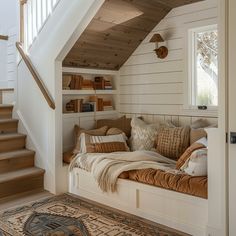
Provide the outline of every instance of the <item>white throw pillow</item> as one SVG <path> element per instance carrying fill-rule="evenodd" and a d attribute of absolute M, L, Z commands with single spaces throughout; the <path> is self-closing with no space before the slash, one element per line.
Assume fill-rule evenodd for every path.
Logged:
<path fill-rule="evenodd" d="M 131 133 L 131 137 L 129 141 L 130 147 L 132 151 L 141 150 L 152 150 L 155 146 L 159 128 L 163 126 L 171 126 L 167 123 L 163 123 L 159 122 L 154 124 L 148 124 L 142 120 L 138 118 L 134 117 L 131 122 L 131 126 L 132 128 Z"/>
<path fill-rule="evenodd" d="M 190 157 L 181 168 L 181 170 L 188 174 L 192 176 L 207 176 L 207 148 L 203 148 L 193 152 Z"/>

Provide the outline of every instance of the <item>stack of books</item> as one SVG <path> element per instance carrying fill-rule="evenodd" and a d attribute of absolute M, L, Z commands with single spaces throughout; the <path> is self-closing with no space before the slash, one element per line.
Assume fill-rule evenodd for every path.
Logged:
<path fill-rule="evenodd" d="M 71 113 L 76 113 L 81 112 L 82 109 L 83 99 L 74 99 L 72 100 L 66 104 L 66 111 L 64 112 L 68 113 L 73 112 Z"/>
<path fill-rule="evenodd" d="M 111 81 L 111 79 L 106 79 L 104 83 L 104 89 L 107 90 L 112 90 L 113 89 Z"/>
<path fill-rule="evenodd" d="M 94 89 L 97 90 L 104 90 L 105 84 L 104 78 L 102 77 L 95 77 L 94 80 Z"/>
<path fill-rule="evenodd" d="M 72 75 L 71 77 L 71 81 L 69 86 L 71 90 L 78 90 L 82 88 L 83 81 L 83 77 L 80 75 Z"/>
<path fill-rule="evenodd" d="M 82 104 L 81 112 L 93 112 L 94 110 L 95 105 L 94 104 L 93 102 L 87 102 Z"/>
<path fill-rule="evenodd" d="M 105 111 L 109 111 L 113 110 L 112 101 L 103 101 L 103 110 Z"/>
<path fill-rule="evenodd" d="M 110 101 L 104 101 L 104 99 L 102 98 L 100 98 L 96 96 L 90 96 L 89 101 L 94 103 L 96 107 L 96 111 L 108 111 L 113 110 L 112 101 L 108 100 Z"/>
<path fill-rule="evenodd" d="M 90 96 L 89 99 L 89 101 L 94 103 L 96 107 L 96 111 L 103 111 L 103 99 L 96 96 Z"/>
<path fill-rule="evenodd" d="M 94 82 L 90 80 L 86 79 L 83 79 L 81 87 L 82 90 L 93 90 L 94 88 Z"/>

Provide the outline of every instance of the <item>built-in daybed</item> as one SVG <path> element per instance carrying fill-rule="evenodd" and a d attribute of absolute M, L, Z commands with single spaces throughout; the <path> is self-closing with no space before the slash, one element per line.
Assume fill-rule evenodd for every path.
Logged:
<path fill-rule="evenodd" d="M 117 191 L 113 193 L 111 192 L 105 192 L 100 189 L 92 173 L 75 166 L 70 170 L 69 185 L 69 191 L 72 193 L 126 212 L 137 215 L 193 235 L 200 236 L 206 235 L 206 230 L 208 221 L 207 176 L 190 176 L 186 174 L 180 174 L 170 173 L 163 170 L 153 169 L 152 168 L 127 171 L 121 174 L 117 182 Z M 190 117 L 182 117 L 177 120 L 179 124 L 181 120 L 192 122 L 197 119 Z M 215 122 L 215 118 L 211 120 Z"/>

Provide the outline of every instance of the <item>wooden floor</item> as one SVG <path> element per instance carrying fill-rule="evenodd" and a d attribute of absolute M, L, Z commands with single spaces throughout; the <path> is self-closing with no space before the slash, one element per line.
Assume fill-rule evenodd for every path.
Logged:
<path fill-rule="evenodd" d="M 37 192 L 39 191 L 36 192 L 28 192 L 23 194 L 19 194 L 3 199 L 0 200 L 0 211 L 4 211 L 8 209 L 19 207 L 28 203 L 44 199 L 45 198 L 53 196 L 54 195 L 46 191 Z"/>

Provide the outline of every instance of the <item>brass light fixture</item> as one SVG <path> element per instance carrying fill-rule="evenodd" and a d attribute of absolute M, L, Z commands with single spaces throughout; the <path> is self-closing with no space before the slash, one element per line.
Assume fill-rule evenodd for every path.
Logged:
<path fill-rule="evenodd" d="M 168 53 L 168 48 L 164 46 L 158 47 L 158 45 L 160 42 L 164 42 L 164 40 L 160 34 L 154 34 L 150 41 L 152 43 L 156 43 L 156 49 L 153 51 L 155 51 L 158 58 L 163 59 L 167 57 Z"/>

